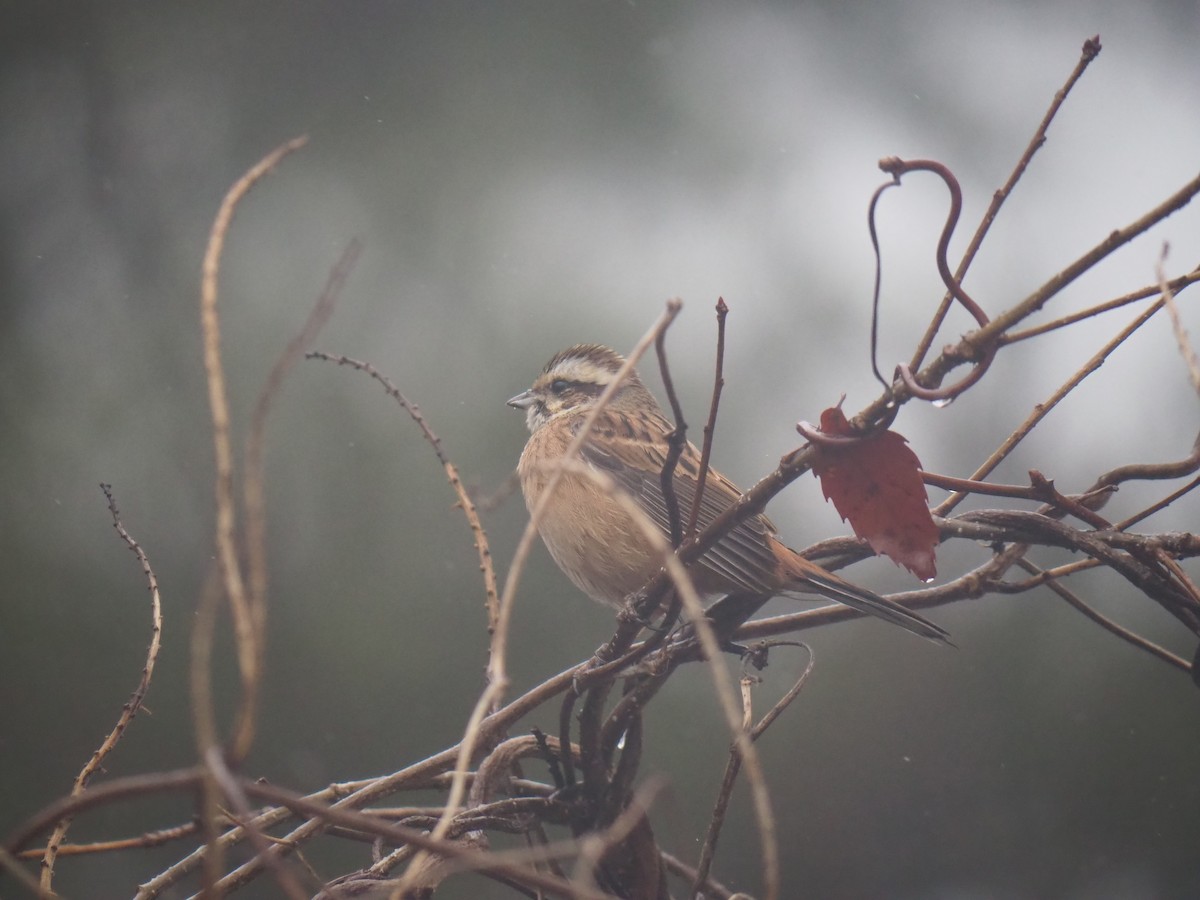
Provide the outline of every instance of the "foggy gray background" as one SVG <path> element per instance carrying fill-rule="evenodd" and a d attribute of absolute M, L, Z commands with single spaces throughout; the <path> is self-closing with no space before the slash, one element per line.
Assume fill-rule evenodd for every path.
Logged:
<path fill-rule="evenodd" d="M 127 526 L 149 554 L 164 589 L 164 649 L 147 705 L 106 767 L 112 776 L 176 767 L 193 761 L 186 678 L 189 622 L 212 550 L 211 451 L 196 312 L 201 258 L 211 220 L 228 185 L 272 147 L 302 132 L 311 142 L 254 191 L 233 222 L 221 293 L 225 355 L 239 425 L 273 359 L 295 331 L 348 239 L 359 234 L 367 246 L 318 348 L 371 360 L 420 405 L 467 481 L 491 491 L 510 473 L 526 436 L 521 416 L 503 406 L 562 345 L 597 340 L 627 351 L 672 295 L 687 304 L 667 343 L 694 435 L 707 412 L 717 296 L 730 304 L 725 396 L 714 459 L 741 484 L 753 483 L 798 441 L 792 426 L 846 395 L 850 412 L 876 397 L 865 354 L 872 266 L 864 213 L 882 155 L 939 158 L 963 180 L 967 233 L 1008 173 L 1088 36 L 1100 33 L 1104 49 L 1052 127 L 1049 140 L 1000 218 L 967 283 L 985 309 L 999 311 L 1193 177 L 1200 159 L 1200 23 L 1193 3 L 544 3 L 6 4 L 0 36 L 0 764 L 0 832 L 65 792 L 135 686 L 149 636 L 147 595 L 135 560 L 113 534 L 98 482 L 112 482 Z M 871 621 L 808 632 L 818 662 L 809 688 L 760 744 L 779 819 L 788 896 L 929 898 L 1176 897 L 1200 895 L 1199 694 L 1183 675 L 1127 647 L 1045 594 L 967 602 L 931 613 L 960 647 L 943 650 Z M 309 361 L 286 383 L 271 426 L 268 476 L 272 586 L 267 702 L 249 772 L 299 789 L 391 771 L 455 742 L 478 692 L 486 649 L 482 595 L 469 533 L 433 454 L 408 419 L 365 376 Z M 1151 322 L 1038 431 L 997 477 L 1019 481 L 1034 466 L 1074 491 L 1114 464 L 1184 457 L 1196 432 L 1197 406 L 1165 320 Z M 1135 314 L 1132 308 L 1003 354 L 984 384 L 946 410 L 907 406 L 897 424 L 929 469 L 965 476 L 1023 416 Z M 643 774 L 666 773 L 674 786 L 652 816 L 663 847 L 694 861 L 728 742 L 705 673 L 681 671 L 650 712 Z M 932 177 L 910 176 L 883 202 L 885 367 L 906 355 L 941 292 L 932 257 L 946 193 Z M 514 694 L 586 656 L 611 633 L 611 614 L 583 599 L 538 549 L 514 618 Z M 1053 315 L 1151 283 L 1163 239 L 1172 241 L 1168 273 L 1188 271 L 1200 257 L 1200 213 L 1180 213 L 1054 301 Z M 122 897 L 185 849 L 59 862 L 58 888 L 72 897 Z M 1190 659 L 1195 641 L 1160 610 L 1109 578 L 1074 583 L 1096 605 Z M 846 530 L 808 477 L 779 497 L 770 512 L 796 547 Z M 187 820 L 188 806 L 178 799 L 113 807 L 78 820 L 71 839 L 125 836 Z M 753 819 L 740 791 L 714 871 L 728 886 L 759 892 Z M 485 518 L 502 576 L 526 514 L 515 497 Z M 849 575 L 883 591 L 915 587 L 908 573 L 874 560 Z M 779 652 L 760 693 L 763 710 L 788 686 L 801 662 Z M 338 846 L 312 857 L 325 876 L 368 862 L 366 848 Z M 1196 528 L 1194 496 L 1146 524 L 1154 530 Z M 981 559 L 983 550 L 959 545 L 941 551 L 943 575 Z M 1166 490 L 1128 488 L 1112 502 L 1114 519 Z M 499 896 L 498 888 L 464 877 L 446 896 Z M 554 706 L 528 723 L 552 730 Z M 245 895 L 270 896 L 266 879 Z"/>

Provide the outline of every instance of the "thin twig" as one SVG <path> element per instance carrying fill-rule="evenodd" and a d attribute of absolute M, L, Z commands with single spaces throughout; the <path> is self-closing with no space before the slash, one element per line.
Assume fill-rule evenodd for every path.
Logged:
<path fill-rule="evenodd" d="M 974 331 L 950 347 L 913 377 L 924 383 L 937 384 L 952 369 L 963 361 L 977 356 L 981 347 L 998 346 L 999 337 L 1013 326 L 1037 312 L 1076 279 L 1118 249 L 1187 205 L 1200 191 L 1200 174 L 1158 205 L 1125 227 L 1114 230 L 1103 240 L 1043 284 L 1031 294 L 1007 310 L 993 317 L 989 324 Z M 894 415 L 897 401 L 905 399 L 903 394 L 908 388 L 902 388 L 893 395 L 887 392 L 858 414 L 852 422 L 874 422 L 887 415 Z M 791 464 L 806 462 L 794 457 L 787 466 L 796 475 Z"/>
<path fill-rule="evenodd" d="M 1132 480 L 1156 480 L 1180 478 L 1200 470 L 1200 433 L 1193 443 L 1191 454 L 1183 459 L 1164 463 L 1146 464 L 1130 464 L 1117 467 L 1102 475 L 1089 490 L 1094 490 L 1101 487 L 1115 485 Z"/>
<path fill-rule="evenodd" d="M 1155 283 L 1138 289 L 1123 295 L 1065 315 L 1043 324 L 1009 332 L 999 337 L 998 345 L 1003 347 L 1033 338 L 1071 325 L 1075 323 L 1128 305 L 1142 300 L 1161 295 L 1161 284 Z M 1177 295 L 1185 289 L 1200 280 L 1200 267 L 1191 272 L 1168 281 L 1168 286 L 1173 293 Z"/>
<path fill-rule="evenodd" d="M 145 662 L 137 684 L 130 698 L 124 706 L 113 728 L 75 778 L 70 796 L 77 796 L 86 790 L 92 777 L 101 767 L 104 760 L 115 747 L 136 715 L 141 710 L 152 679 L 161 644 L 163 622 L 160 592 L 156 576 L 143 549 L 124 527 L 110 485 L 102 483 L 101 488 L 106 498 L 114 527 L 121 539 L 137 558 L 147 583 L 151 601 L 151 638 Z M 57 825 L 48 839 L 42 859 L 40 883 L 44 892 L 51 894 L 55 860 L 71 823 L 71 817 L 65 817 Z"/>
<path fill-rule="evenodd" d="M 379 372 L 372 364 L 343 356 L 314 351 L 306 354 L 306 358 L 323 360 L 350 367 L 367 374 L 379 383 L 389 395 L 409 414 L 433 449 L 457 498 L 458 505 L 463 511 L 473 535 L 484 583 L 488 633 L 494 635 L 499 616 L 499 605 L 493 561 L 486 533 L 479 518 L 477 509 L 459 475 L 456 467 L 442 448 L 440 438 L 434 433 L 417 404 L 410 402 L 388 377 Z"/>
<path fill-rule="evenodd" d="M 303 135 L 279 146 L 239 178 L 224 197 L 212 227 L 202 266 L 200 312 L 203 337 L 203 356 L 211 416 L 214 447 L 216 519 L 215 536 L 217 558 L 233 617 L 238 661 L 242 684 L 240 722 L 254 720 L 261 675 L 261 636 L 256 633 L 238 555 L 236 532 L 236 510 L 233 491 L 233 456 L 230 434 L 231 424 L 226 382 L 221 356 L 219 318 L 217 308 L 220 260 L 233 215 L 242 198 L 286 156 L 302 147 L 308 140 Z"/>
<path fill-rule="evenodd" d="M 1200 477 L 1197 477 L 1148 507 L 1114 525 L 1115 530 L 1124 531 L 1170 505 L 1176 500 L 1200 486 Z"/>
<path fill-rule="evenodd" d="M 660 851 L 660 855 L 664 868 L 669 872 L 679 877 L 688 883 L 693 885 L 697 883 L 696 869 L 673 855 L 665 851 Z M 733 900 L 735 893 L 709 876 L 702 880 L 701 886 L 702 896 L 708 900 Z M 738 893 L 737 897 L 745 897 L 749 895 Z"/>
<path fill-rule="evenodd" d="M 981 342 L 989 341 L 1038 310 L 1080 276 L 1115 251 L 1186 206 L 1200 193 L 1200 175 L 1197 175 L 1165 200 L 1126 226 L 1114 230 L 1095 246 L 1051 278 L 1031 294 L 1013 307 L 998 315 L 975 337 Z"/>
<path fill-rule="evenodd" d="M 951 491 L 957 491 L 970 494 L 996 496 L 1009 498 L 1047 501 L 1046 490 L 1034 485 L 1017 485 L 1001 484 L 957 478 L 936 473 L 921 471 L 921 478 L 925 484 Z M 1075 503 L 1089 504 L 1098 502 L 1113 492 L 1114 488 L 1101 488 L 1084 494 L 1070 495 L 1067 499 Z"/>
<path fill-rule="evenodd" d="M 1111 354 L 1127 339 L 1146 323 L 1162 306 L 1161 299 L 1149 307 L 1103 346 L 1059 387 L 1048 399 L 1036 405 L 1027 418 L 1005 438 L 997 448 L 969 477 L 972 482 L 983 481 L 1047 415 L 1087 377 L 1099 369 Z M 945 516 L 962 502 L 967 495 L 959 490 L 949 496 L 932 511 L 936 515 Z"/>
<path fill-rule="evenodd" d="M 1200 396 L 1200 360 L 1192 346 L 1175 301 L 1174 293 L 1165 275 L 1165 263 L 1170 245 L 1164 242 L 1159 261 L 1156 267 L 1156 274 L 1162 299 L 1167 309 L 1180 354 L 1184 361 L 1194 391 Z"/>
<path fill-rule="evenodd" d="M 742 758 L 736 744 L 731 746 L 725 770 L 702 846 L 697 868 L 691 882 L 691 896 L 697 895 L 708 878 L 719 838 L 738 773 L 741 767 Z M 804 644 L 799 644 L 805 649 L 807 656 L 805 668 L 789 690 L 758 723 L 751 727 L 748 693 L 743 704 L 746 712 L 745 728 L 751 740 L 756 741 L 800 693 L 813 669 L 815 658 L 810 648 Z M 748 682 L 744 677 L 743 686 Z"/>
<path fill-rule="evenodd" d="M 668 519 L 668 533 L 673 547 L 679 548 L 683 538 L 683 529 L 679 504 L 674 485 L 674 474 L 679 460 L 687 443 L 686 434 L 688 428 L 670 373 L 665 348 L 665 330 L 660 332 L 655 341 L 655 348 L 661 375 L 675 426 L 667 437 L 668 449 L 659 477 Z"/>
<path fill-rule="evenodd" d="M 16 854 L 38 835 L 65 817 L 73 817 L 86 810 L 100 807 L 120 799 L 144 796 L 167 792 L 189 792 L 196 789 L 203 777 L 200 767 L 193 766 L 183 769 L 117 778 L 92 787 L 87 792 L 67 796 L 55 801 L 28 818 L 6 837 L 3 844 L 4 849 L 11 854 Z"/>
<path fill-rule="evenodd" d="M 691 539 L 694 535 L 704 494 L 709 468 L 711 452 L 714 437 L 721 394 L 724 386 L 723 367 L 725 348 L 725 323 L 729 310 L 723 298 L 719 298 L 716 305 L 717 333 L 716 357 L 713 389 L 708 418 L 703 430 L 703 436 L 696 490 L 691 507 L 684 536 Z"/>
<path fill-rule="evenodd" d="M 1042 120 L 1004 185 L 996 191 L 954 274 L 955 281 L 961 283 L 1003 205 L 1014 189 L 1038 150 L 1045 144 L 1049 126 L 1074 86 L 1101 50 L 1099 34 L 1084 42 L 1080 58 L 1064 84 L 1056 93 Z M 953 297 L 952 293 L 947 292 L 910 362 L 911 369 L 918 370 L 949 310 Z"/>
<path fill-rule="evenodd" d="M 79 856 L 135 849 L 144 849 L 157 847 L 195 835 L 198 831 L 198 825 L 194 821 L 182 825 L 151 831 L 135 837 L 93 842 L 84 844 L 61 844 L 58 853 L 59 857 Z M 18 859 L 38 859 L 45 851 L 44 846 L 21 851 L 16 855 Z"/>
<path fill-rule="evenodd" d="M 1080 613 L 1106 630 L 1134 646 L 1187 673 L 1193 671 L 1190 663 L 1147 639 L 1129 630 L 1103 615 L 1084 602 L 1080 597 L 1046 572 L 1026 559 L 1019 559 L 1015 563 L 1025 571 L 1036 576 L 1044 576 L 1043 583 Z"/>

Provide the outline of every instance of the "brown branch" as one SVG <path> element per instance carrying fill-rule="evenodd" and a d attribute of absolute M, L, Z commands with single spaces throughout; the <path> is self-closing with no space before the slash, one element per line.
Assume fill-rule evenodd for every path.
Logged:
<path fill-rule="evenodd" d="M 995 496 L 1018 499 L 1039 500 L 1050 503 L 1053 498 L 1062 496 L 1050 492 L 1042 476 L 1031 469 L 1031 480 L 1043 479 L 1029 486 L 1001 484 L 958 478 L 925 471 L 921 472 L 922 481 L 926 484 L 946 490 L 972 494 Z M 1090 510 L 1087 504 L 1096 503 L 1113 492 L 1114 488 L 1102 488 L 1085 494 L 1071 495 L 1065 498 L 1069 507 L 1064 511 L 1071 511 L 1076 504 L 1085 504 L 1085 509 Z"/>
<path fill-rule="evenodd" d="M 723 298 L 719 298 L 715 307 L 717 322 L 717 337 L 716 358 L 713 389 L 708 418 L 703 430 L 703 438 L 696 490 L 689 514 L 685 535 L 689 539 L 694 536 L 707 479 L 720 399 L 724 384 L 723 367 L 725 348 L 725 323 L 729 310 Z"/>
<path fill-rule="evenodd" d="M 1036 576 L 1044 576 L 1043 583 L 1080 613 L 1106 630 L 1134 646 L 1187 673 L 1191 674 L 1192 668 L 1190 663 L 1143 637 L 1138 635 L 1099 613 L 1087 604 L 1076 594 L 1068 589 L 1049 573 L 1025 559 L 1019 559 L 1016 564 L 1027 572 Z"/>
<path fill-rule="evenodd" d="M 1115 251 L 1189 204 L 1200 191 L 1200 175 L 1198 175 L 1147 213 L 1122 228 L 1116 229 L 1091 249 L 1051 278 L 1029 296 L 1010 309 L 995 317 L 987 327 L 969 337 L 975 342 L 983 343 L 989 341 L 1038 310 L 1077 278 Z"/>
<path fill-rule="evenodd" d="M 1046 113 L 1004 185 L 996 191 L 954 274 L 954 281 L 961 284 L 982 243 L 1002 206 L 1014 189 L 1038 150 L 1045 144 L 1049 126 L 1074 86 L 1101 50 L 1098 34 L 1084 42 L 1080 58 L 1064 84 L 1056 93 Z M 950 308 L 954 295 L 948 290 L 910 362 L 911 369 L 915 371 L 920 367 Z"/>
<path fill-rule="evenodd" d="M 1200 471 L 1200 434 L 1197 435 L 1190 454 L 1181 460 L 1155 464 L 1135 464 L 1118 467 L 1101 476 L 1092 489 L 1119 484 L 1131 480 L 1154 480 L 1179 478 Z"/>
<path fill-rule="evenodd" d="M 204 761 L 209 776 L 217 785 L 226 799 L 239 815 L 257 855 L 263 858 L 268 869 L 285 895 L 292 900 L 307 900 L 313 892 L 304 890 L 283 859 L 267 852 L 271 845 L 261 830 L 251 823 L 254 816 L 242 786 L 227 766 L 220 749 L 214 746 L 209 748 Z"/>
<path fill-rule="evenodd" d="M 687 441 L 686 437 L 687 425 L 670 373 L 665 348 L 665 331 L 661 331 L 655 341 L 655 349 L 664 386 L 674 421 L 674 427 L 668 437 L 668 450 L 659 476 L 669 523 L 668 533 L 672 546 L 676 548 L 682 543 L 683 531 L 679 504 L 674 485 L 674 473 Z"/>
<path fill-rule="evenodd" d="M 260 637 L 256 632 L 238 556 L 236 533 L 236 510 L 233 493 L 233 457 L 230 436 L 231 425 L 226 383 L 221 357 L 219 317 L 217 307 L 220 260 L 233 215 L 242 198 L 286 156 L 304 145 L 308 138 L 303 136 L 291 140 L 275 149 L 238 179 L 225 196 L 212 226 L 202 268 L 200 311 L 203 336 L 203 355 L 211 416 L 214 447 L 216 519 L 215 538 L 218 563 L 234 621 L 237 655 L 242 683 L 240 722 L 254 720 L 261 675 L 262 651 Z M 239 745 L 240 757 L 247 748 Z"/>
<path fill-rule="evenodd" d="M 1112 534 L 1100 532 L 1081 532 L 1047 516 L 1021 511 L 990 510 L 962 514 L 955 521 L 961 525 L 974 523 L 1001 530 L 1005 540 L 1048 545 L 1079 551 L 1099 560 L 1126 579 L 1142 593 L 1155 600 L 1195 634 L 1200 635 L 1200 610 L 1188 594 L 1163 573 L 1140 561 L 1150 554 L 1127 554 L 1114 548 Z M 1129 535 L 1122 535 L 1125 542 L 1137 537 Z"/>
<path fill-rule="evenodd" d="M 1114 525 L 1115 529 L 1123 531 L 1169 506 L 1176 500 L 1190 492 L 1200 485 L 1200 477 L 1197 477 L 1153 504 L 1140 511 L 1136 514 Z"/>
<path fill-rule="evenodd" d="M 697 870 L 666 851 L 660 851 L 660 856 L 667 871 L 679 877 L 690 884 L 697 884 Z M 736 894 L 725 886 L 708 876 L 703 879 L 700 885 L 706 900 L 735 900 L 735 897 L 743 898 L 748 896 L 740 893 Z"/>
<path fill-rule="evenodd" d="M 1156 268 L 1159 286 L 1163 302 L 1167 309 L 1180 354 L 1185 364 L 1194 391 L 1200 396 L 1200 360 L 1192 346 L 1175 301 L 1175 295 L 1165 275 L 1164 267 L 1169 245 L 1164 243 L 1159 263 Z"/>
<path fill-rule="evenodd" d="M 100 841 L 84 844 L 61 844 L 58 852 L 60 857 L 80 856 L 136 849 L 145 849 L 162 846 L 195 835 L 198 831 L 198 825 L 194 822 L 189 822 L 182 825 L 151 831 L 135 837 Z M 37 859 L 45 852 L 44 846 L 20 851 L 15 857 L 22 860 Z"/>
<path fill-rule="evenodd" d="M 742 760 L 737 744 L 730 747 L 727 763 L 703 842 L 697 867 L 691 881 L 691 895 L 697 895 L 708 878 L 729 803 Z M 800 693 L 813 669 L 815 659 L 811 649 L 807 645 L 799 644 L 806 651 L 807 657 L 805 668 L 791 688 L 768 712 L 759 722 L 751 727 L 751 709 L 748 677 L 742 679 L 745 716 L 744 725 L 751 741 L 756 741 Z"/>
<path fill-rule="evenodd" d="M 123 526 L 110 484 L 101 484 L 113 522 L 113 526 L 122 540 L 137 558 L 147 583 L 151 601 L 151 638 L 145 662 L 137 684 L 130 698 L 124 706 L 113 728 L 75 778 L 70 796 L 78 796 L 86 790 L 92 777 L 101 767 L 104 760 L 115 747 L 136 715 L 141 710 L 152 679 L 157 658 L 161 648 L 162 626 L 162 613 L 161 598 L 157 579 L 141 546 Z M 72 820 L 68 815 L 60 820 L 48 840 L 42 858 L 40 889 L 51 895 L 55 861 Z"/>
<path fill-rule="evenodd" d="M 1048 414 L 1086 378 L 1099 369 L 1111 354 L 1127 339 L 1146 323 L 1162 306 L 1161 300 L 1150 306 L 1103 346 L 1059 387 L 1048 399 L 1036 405 L 1029 415 L 970 476 L 970 481 L 979 481 L 987 477 Z M 940 503 L 933 511 L 935 515 L 945 516 L 965 499 L 965 493 L 955 492 Z M 1097 483 L 1092 490 L 1105 486 Z"/>
<path fill-rule="evenodd" d="M 1060 317 L 1051 321 L 1024 329 L 1011 331 L 999 337 L 998 343 L 1001 347 L 1027 340 L 1122 307 L 1141 300 L 1161 295 L 1161 285 L 1156 283 L 1136 290 L 1121 296 Z M 1168 287 L 1176 295 L 1200 280 L 1200 267 L 1191 272 L 1168 282 Z"/>
<path fill-rule="evenodd" d="M 389 395 L 409 414 L 433 449 L 457 498 L 458 505 L 463 511 L 473 535 L 484 583 L 488 634 L 494 636 L 499 617 L 499 605 L 494 568 L 489 542 L 478 515 L 476 507 L 461 479 L 456 468 L 442 448 L 440 439 L 432 430 L 417 404 L 410 402 L 388 377 L 379 372 L 372 364 L 344 356 L 315 351 L 306 354 L 306 358 L 333 362 L 340 366 L 346 366 L 367 374 L 379 383 Z"/>
<path fill-rule="evenodd" d="M 193 791 L 199 784 L 203 776 L 198 766 L 178 770 L 117 778 L 91 788 L 81 794 L 73 794 L 55 801 L 28 818 L 6 837 L 3 846 L 10 853 L 17 853 L 39 834 L 66 816 L 73 817 L 84 811 L 102 806 L 117 800 L 171 791 Z"/>
<path fill-rule="evenodd" d="M 1064 515 L 1069 514 L 1096 529 L 1111 529 L 1111 523 L 1088 506 L 1086 502 L 1078 498 L 1064 495 L 1058 490 L 1053 481 L 1035 469 L 1029 471 L 1032 492 L 1050 508 L 1038 512 L 1049 512 L 1051 508 L 1057 514 Z M 1096 501 L 1105 501 L 1112 492 L 1100 491 L 1086 495 Z"/>
<path fill-rule="evenodd" d="M 588 898 L 592 900 L 605 900 L 604 896 L 522 866 L 536 855 L 527 851 L 515 851 L 507 854 L 489 853 L 462 847 L 453 841 L 434 839 L 423 831 L 384 822 L 375 817 L 339 805 L 325 806 L 279 787 L 261 782 L 241 779 L 241 787 L 248 795 L 288 808 L 307 819 L 310 824 L 337 824 L 373 833 L 397 844 L 409 843 L 449 858 L 466 869 L 482 872 L 507 872 L 532 887 L 541 888 L 559 896 Z M 573 844 L 556 848 L 545 848 L 546 853 L 568 854 L 574 851 Z M 287 844 L 277 844 L 255 857 L 278 854 Z M 217 890 L 227 890 L 235 884 L 217 884 Z"/>
<path fill-rule="evenodd" d="M 1119 550 L 1151 553 L 1160 548 L 1174 555 L 1200 557 L 1200 535 L 1191 534 L 1142 536 L 1115 532 L 1078 532 L 1052 519 L 1034 514 L 990 510 L 937 520 L 943 538 L 958 537 L 976 542 L 997 543 L 1041 542 L 1048 545 L 1087 551 L 1087 543 L 1079 547 L 1071 534 L 1109 545 L 1114 549 L 1100 552 L 1098 563 L 1108 565 L 1106 558 Z M 889 599 L 915 610 L 927 609 L 966 599 L 976 599 L 990 592 L 1011 593 L 1012 584 L 1001 585 L 995 582 L 1007 564 L 995 557 L 991 561 L 941 585 L 887 595 Z M 814 627 L 860 618 L 864 615 L 843 605 L 829 605 L 794 613 L 755 620 L 738 627 L 732 638 L 742 642 L 791 633 Z M 1044 523 L 1057 532 L 1038 536 L 1028 527 L 1013 527 L 1013 523 L 993 520 L 997 516 L 1028 517 L 1031 522 Z M 828 547 L 838 544 L 857 547 L 858 541 L 843 539 L 822 543 Z M 1178 600 L 1178 592 L 1170 594 Z"/>

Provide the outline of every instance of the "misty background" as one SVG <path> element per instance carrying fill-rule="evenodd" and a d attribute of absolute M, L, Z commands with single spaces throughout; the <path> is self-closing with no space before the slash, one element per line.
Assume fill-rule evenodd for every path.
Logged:
<path fill-rule="evenodd" d="M 114 535 L 98 482 L 112 482 L 125 524 L 149 555 L 164 592 L 164 646 L 147 705 L 105 767 L 111 777 L 183 766 L 194 759 L 187 690 L 188 635 L 199 588 L 212 561 L 212 454 L 198 330 L 199 267 L 213 216 L 230 184 L 273 147 L 300 133 L 311 139 L 243 202 L 229 235 L 220 288 L 225 359 L 240 427 L 272 362 L 300 325 L 347 241 L 360 235 L 366 249 L 317 348 L 372 361 L 421 407 L 466 481 L 489 493 L 511 473 L 526 436 L 522 416 L 504 405 L 561 346 L 595 340 L 627 352 L 672 296 L 686 302 L 667 347 L 694 437 L 708 412 L 718 295 L 729 303 L 726 384 L 713 461 L 742 485 L 753 483 L 799 442 L 793 426 L 846 395 L 850 413 L 877 396 L 866 353 L 873 266 L 864 213 L 883 155 L 940 159 L 962 179 L 966 203 L 953 261 L 1091 36 L 1105 48 L 1071 96 L 973 266 L 966 285 L 987 311 L 998 312 L 1195 176 L 1200 155 L 1200 16 L 1193 3 L 721 3 L 535 1 L 507 3 L 5 3 L 0 51 L 0 832 L 66 792 L 135 686 L 150 633 L 146 589 L 135 559 Z M 806 691 L 759 744 L 777 808 L 788 896 L 932 898 L 1198 896 L 1200 694 L 1185 676 L 1099 630 L 1047 592 L 958 604 L 931 612 L 960 648 L 942 649 L 872 621 L 808 631 L 817 666 Z M 395 770 L 456 742 L 480 688 L 487 647 L 482 590 L 470 534 L 433 453 L 408 418 L 365 375 L 305 361 L 283 387 L 268 434 L 271 600 L 265 710 L 247 773 L 303 790 Z M 1035 467 L 1073 492 L 1113 465 L 1185 457 L 1200 416 L 1165 317 L 1132 338 L 994 476 L 1019 483 Z M 928 469 L 964 477 L 1033 408 L 1136 313 L 1130 308 L 1004 352 L 982 384 L 946 410 L 909 404 L 896 422 Z M 662 846 L 694 862 L 729 742 L 705 672 L 680 671 L 649 711 L 642 776 L 664 772 L 673 784 L 651 817 Z M 912 175 L 880 205 L 884 257 L 883 368 L 907 356 L 942 291 L 932 259 L 947 196 L 935 178 Z M 587 656 L 612 633 L 612 613 L 585 600 L 537 549 L 514 617 L 513 695 Z M 1200 213 L 1189 207 L 1072 286 L 1047 309 L 1045 319 L 1152 283 L 1164 239 L 1172 276 L 1200 260 Z M 124 897 L 186 848 L 59 861 L 56 887 L 70 897 Z M 1073 583 L 1096 606 L 1190 660 L 1196 641 L 1156 606 L 1111 577 L 1082 577 Z M 117 838 L 188 820 L 185 799 L 108 806 L 78 819 L 69 839 Z M 784 537 L 797 548 L 847 530 L 807 476 L 770 507 Z M 745 791 L 739 791 L 713 873 L 729 887 L 758 892 L 758 847 Z M 518 496 L 485 516 L 501 578 L 527 514 Z M 875 559 L 845 574 L 882 591 L 916 587 L 909 573 Z M 367 847 L 328 844 L 311 857 L 325 877 L 369 862 Z M 790 685 L 803 660 L 774 655 L 758 700 L 763 711 Z M 1144 524 L 1147 530 L 1195 530 L 1200 512 L 1194 494 Z M 981 560 L 985 550 L 957 544 L 939 552 L 945 577 Z M 1130 485 L 1108 507 L 1115 519 L 1168 490 Z M 445 897 L 507 896 L 494 885 L 466 877 L 446 883 Z M 1179 298 L 1195 344 L 1200 325 L 1192 290 Z M 555 730 L 556 703 L 523 725 Z M 236 697 L 229 652 L 219 682 Z M 938 346 L 969 326 L 953 317 Z M 271 896 L 266 878 L 242 893 Z"/>

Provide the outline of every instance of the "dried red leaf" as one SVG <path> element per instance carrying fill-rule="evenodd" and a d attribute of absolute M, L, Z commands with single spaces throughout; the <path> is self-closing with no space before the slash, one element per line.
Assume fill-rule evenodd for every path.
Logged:
<path fill-rule="evenodd" d="M 901 434 L 887 430 L 844 445 L 818 445 L 813 470 L 820 481 L 825 497 L 832 501 L 843 520 L 848 520 L 857 536 L 866 540 L 875 552 L 886 555 L 926 582 L 936 576 L 935 555 L 939 532 L 928 510 L 928 496 L 922 479 L 920 461 Z M 825 409 L 821 415 L 821 432 L 835 436 L 852 436 L 853 432 L 840 407 Z"/>

